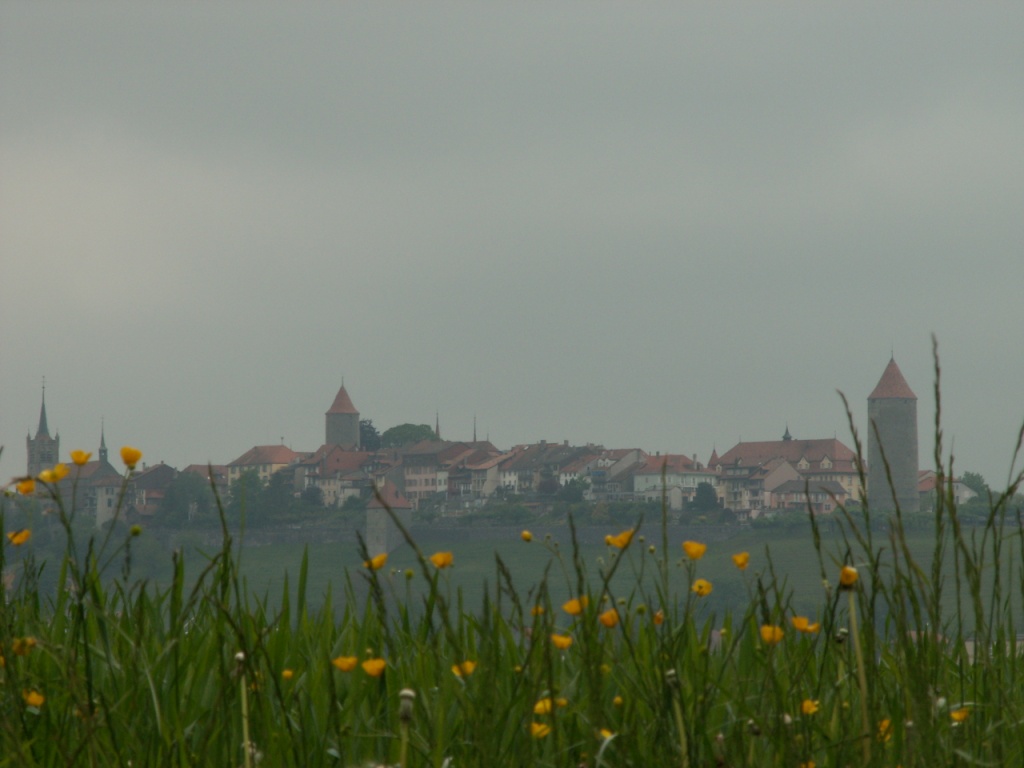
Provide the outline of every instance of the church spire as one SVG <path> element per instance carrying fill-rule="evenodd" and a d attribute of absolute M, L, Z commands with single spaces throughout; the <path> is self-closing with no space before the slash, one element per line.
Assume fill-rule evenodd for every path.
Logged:
<path fill-rule="evenodd" d="M 49 437 L 45 403 L 45 377 L 43 377 L 42 390 L 42 401 L 39 422 L 36 437 L 43 436 Z"/>
<path fill-rule="evenodd" d="M 99 455 L 99 461 L 102 463 L 108 463 L 108 450 L 105 441 L 105 429 L 104 420 L 101 416 L 101 441 L 98 453 Z"/>

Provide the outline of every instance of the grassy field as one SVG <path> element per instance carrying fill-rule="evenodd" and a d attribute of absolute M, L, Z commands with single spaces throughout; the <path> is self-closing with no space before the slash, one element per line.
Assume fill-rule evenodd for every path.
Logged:
<path fill-rule="evenodd" d="M 0 570 L 10 582 L 0 606 L 0 766 L 302 766 L 359 767 L 560 766 L 800 766 L 999 766 L 1024 764 L 1024 657 L 1020 642 L 1024 569 L 1016 482 L 969 528 L 949 495 L 941 497 L 934 518 L 905 530 L 900 516 L 868 526 L 864 518 L 840 511 L 829 523 L 723 530 L 673 528 L 663 542 L 660 520 L 636 530 L 506 532 L 481 542 L 430 528 L 386 558 L 359 552 L 355 542 L 245 546 L 226 534 L 203 554 L 184 537 L 171 557 L 153 532 L 121 525 L 96 534 L 59 498 L 54 467 L 36 481 L 58 509 L 49 517 L 8 516 L 8 498 L 0 499 Z"/>

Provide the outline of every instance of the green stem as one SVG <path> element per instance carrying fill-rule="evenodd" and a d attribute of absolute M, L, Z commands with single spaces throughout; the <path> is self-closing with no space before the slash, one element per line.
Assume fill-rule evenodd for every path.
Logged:
<path fill-rule="evenodd" d="M 857 666 L 858 685 L 860 689 L 860 699 L 862 722 L 862 745 L 865 765 L 870 764 L 871 754 L 871 734 L 868 711 L 868 694 L 865 668 L 857 622 L 857 610 L 854 591 L 850 589 L 849 594 L 849 612 L 850 630 L 853 641 Z"/>

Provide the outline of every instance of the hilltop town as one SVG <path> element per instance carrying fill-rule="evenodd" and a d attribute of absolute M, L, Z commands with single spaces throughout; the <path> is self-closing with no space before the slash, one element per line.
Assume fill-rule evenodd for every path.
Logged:
<path fill-rule="evenodd" d="M 208 511 L 213 487 L 221 498 L 242 503 L 261 494 L 276 500 L 278 509 L 300 502 L 310 509 L 372 510 L 383 503 L 407 516 L 414 512 L 457 517 L 488 505 L 512 501 L 537 507 L 556 501 L 579 503 L 649 502 L 666 505 L 672 511 L 727 512 L 730 520 L 742 522 L 788 510 L 828 515 L 839 505 L 856 505 L 865 497 L 874 509 L 887 509 L 896 501 L 903 510 L 916 511 L 935 493 L 936 473 L 918 468 L 916 397 L 892 359 L 868 399 L 870 426 L 864 467 L 853 450 L 837 438 L 795 438 L 786 426 L 780 439 L 738 443 L 720 454 L 713 447 L 704 462 L 696 455 L 651 453 L 637 447 L 618 448 L 543 441 L 500 449 L 487 440 L 444 440 L 439 426 L 405 424 L 380 434 L 358 411 L 343 383 L 325 414 L 325 443 L 310 451 L 297 451 L 282 444 L 252 446 L 225 465 L 194 464 L 178 469 L 162 463 L 140 466 L 130 477 L 123 506 L 132 517 L 160 524 L 185 524 Z M 97 528 L 112 519 L 122 492 L 123 472 L 111 462 L 102 429 L 97 453 L 63 480 L 68 493 L 74 485 L 78 507 L 94 517 Z M 50 436 L 44 390 L 36 435 L 26 437 L 27 474 L 32 477 L 61 460 L 59 433 Z M 966 501 L 977 493 L 959 480 L 953 486 L 958 502 Z M 272 523 L 274 506 L 264 514 Z M 888 462 L 891 486 L 884 472 Z"/>

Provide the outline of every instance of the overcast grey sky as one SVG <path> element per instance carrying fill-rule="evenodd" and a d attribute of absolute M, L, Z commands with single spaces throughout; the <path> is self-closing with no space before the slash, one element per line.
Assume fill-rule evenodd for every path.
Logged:
<path fill-rule="evenodd" d="M 36 428 L 43 375 L 51 430 L 59 430 L 63 449 L 95 449 L 103 416 L 109 445 L 136 444 L 150 461 L 227 463 L 255 444 L 284 442 L 309 451 L 323 442 L 324 416 L 343 377 L 357 409 L 380 428 L 440 418 L 444 437 L 468 439 L 473 423 L 499 447 L 542 439 L 707 455 L 742 440 L 778 439 L 786 426 L 799 438 L 837 437 L 852 445 L 836 389 L 846 392 L 863 433 L 867 397 L 893 352 L 919 401 L 922 466 L 929 466 L 934 401 L 930 333 L 940 338 L 946 439 L 954 439 L 958 466 L 1004 483 L 1024 403 L 1024 4 L 662 4 L 79 5 L 6 3 L 0 6 L 0 439 L 5 477 L 25 470 L 25 433 Z"/>

